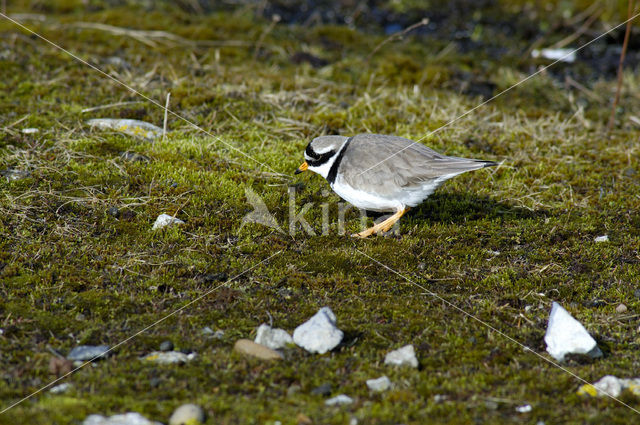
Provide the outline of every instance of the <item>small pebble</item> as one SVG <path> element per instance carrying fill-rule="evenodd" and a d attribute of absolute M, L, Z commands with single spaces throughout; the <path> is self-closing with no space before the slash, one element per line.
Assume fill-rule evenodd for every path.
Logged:
<path fill-rule="evenodd" d="M 202 334 L 208 337 L 210 337 L 218 339 L 223 339 L 225 334 L 224 330 L 219 330 L 213 331 L 210 327 L 206 326 L 201 331 Z"/>
<path fill-rule="evenodd" d="M 297 424 L 300 425 L 312 425 L 313 423 L 313 421 L 306 415 L 302 413 L 299 413 L 296 418 Z"/>
<path fill-rule="evenodd" d="M 175 351 L 171 351 L 165 352 L 155 351 L 141 358 L 141 360 L 146 361 L 153 362 L 159 364 L 166 364 L 185 363 L 192 360 L 196 357 L 196 353 L 187 354 L 180 352 Z"/>
<path fill-rule="evenodd" d="M 110 348 L 110 347 L 105 345 L 95 346 L 84 346 L 78 346 L 72 349 L 70 353 L 67 355 L 67 359 L 74 361 L 86 361 L 91 360 L 95 358 L 101 358 L 105 356 Z"/>
<path fill-rule="evenodd" d="M 385 391 L 389 389 L 391 385 L 390 379 L 386 375 L 376 379 L 370 379 L 365 382 L 371 391 L 377 392 L 381 392 Z"/>
<path fill-rule="evenodd" d="M 152 230 L 154 230 L 165 227 L 171 225 L 175 225 L 184 224 L 184 221 L 181 220 L 167 214 L 162 214 L 157 217 L 157 218 L 153 225 Z"/>
<path fill-rule="evenodd" d="M 116 67 L 124 69 L 128 69 L 131 67 L 129 63 L 124 59 L 117 56 L 112 56 L 108 57 L 104 60 L 105 64 L 112 65 Z"/>
<path fill-rule="evenodd" d="M 70 383 L 63 383 L 52 387 L 49 391 L 53 394 L 61 394 L 66 392 L 72 388 L 74 386 Z"/>
<path fill-rule="evenodd" d="M 417 369 L 418 365 L 418 361 L 415 355 L 415 351 L 413 345 L 407 345 L 399 349 L 389 352 L 385 357 L 384 363 L 388 365 L 401 366 L 407 365 Z"/>
<path fill-rule="evenodd" d="M 606 375 L 600 379 L 600 380 L 593 384 L 596 390 L 598 390 L 598 395 L 603 395 L 607 394 L 617 398 L 621 393 L 624 387 L 624 382 L 615 376 L 610 375 Z"/>
<path fill-rule="evenodd" d="M 594 239 L 595 242 L 598 243 L 605 242 L 609 241 L 609 239 L 608 235 L 602 235 L 604 236 L 599 236 Z"/>
<path fill-rule="evenodd" d="M 160 351 L 164 352 L 173 351 L 174 347 L 174 345 L 172 341 L 164 341 L 160 344 L 159 349 Z"/>
<path fill-rule="evenodd" d="M 524 404 L 526 405 L 517 406 L 515 410 L 519 413 L 527 413 L 532 411 L 532 406 L 529 404 Z"/>
<path fill-rule="evenodd" d="M 341 394 L 337 396 L 332 398 L 325 401 L 325 405 L 329 406 L 338 405 L 344 405 L 353 403 L 353 399 L 347 395 Z"/>
<path fill-rule="evenodd" d="M 91 126 L 106 130 L 112 130 L 132 136 L 140 137 L 151 140 L 163 135 L 163 129 L 156 126 L 150 123 L 138 120 L 130 119 L 97 118 L 87 121 L 87 124 Z"/>
<path fill-rule="evenodd" d="M 117 207 L 113 206 L 107 209 L 107 214 L 115 218 L 118 218 L 120 215 L 120 211 Z"/>
<path fill-rule="evenodd" d="M 311 394 L 313 395 L 328 396 L 331 394 L 332 390 L 332 385 L 329 383 L 325 383 L 311 390 Z"/>
<path fill-rule="evenodd" d="M 39 129 L 37 128 L 25 128 L 20 131 L 24 134 L 35 134 L 39 132 Z"/>
<path fill-rule="evenodd" d="M 241 339 L 235 342 L 234 351 L 247 355 L 261 359 L 266 360 L 279 360 L 283 358 L 282 354 L 276 351 L 247 339 Z"/>
<path fill-rule="evenodd" d="M 294 343 L 292 338 L 285 330 L 272 327 L 266 324 L 263 324 L 258 327 L 255 342 L 262 345 L 275 350 L 283 348 L 290 344 Z"/>
<path fill-rule="evenodd" d="M 628 309 L 626 305 L 621 303 L 616 308 L 616 312 L 619 313 L 624 313 L 628 311 Z"/>
<path fill-rule="evenodd" d="M 94 414 L 88 416 L 82 423 L 82 425 L 162 425 L 161 423 L 149 420 L 140 414 L 135 412 L 129 412 L 127 413 L 114 415 L 110 417 Z"/>
<path fill-rule="evenodd" d="M 205 414 L 202 408 L 194 404 L 186 404 L 179 407 L 174 411 L 169 420 L 169 425 L 195 425 L 204 423 L 205 419 Z"/>
<path fill-rule="evenodd" d="M 448 398 L 448 396 L 447 395 L 437 394 L 435 395 L 434 396 L 434 402 L 439 404 L 447 400 Z"/>

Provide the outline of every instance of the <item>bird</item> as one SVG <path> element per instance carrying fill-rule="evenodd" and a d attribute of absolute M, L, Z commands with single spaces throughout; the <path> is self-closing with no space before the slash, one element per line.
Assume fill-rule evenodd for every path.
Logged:
<path fill-rule="evenodd" d="M 439 153 L 417 142 L 398 136 L 375 134 L 359 134 L 351 137 L 339 135 L 327 135 L 314 138 L 307 146 L 304 152 L 304 161 L 294 174 L 298 174 L 307 170 L 314 172 L 325 178 L 334 192 L 346 201 L 360 209 L 379 212 L 394 212 L 389 218 L 353 236 L 365 238 L 375 233 L 386 232 L 411 208 L 420 204 L 447 180 L 465 172 L 498 165 L 493 161 L 447 156 Z"/>

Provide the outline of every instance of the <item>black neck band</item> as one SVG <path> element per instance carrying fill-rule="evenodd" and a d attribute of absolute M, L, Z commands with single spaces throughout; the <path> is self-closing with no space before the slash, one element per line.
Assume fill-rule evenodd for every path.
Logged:
<path fill-rule="evenodd" d="M 331 167 L 329 172 L 327 176 L 327 181 L 331 186 L 334 182 L 337 175 L 338 169 L 345 153 L 345 152 L 353 137 L 349 137 L 343 146 L 334 162 Z"/>

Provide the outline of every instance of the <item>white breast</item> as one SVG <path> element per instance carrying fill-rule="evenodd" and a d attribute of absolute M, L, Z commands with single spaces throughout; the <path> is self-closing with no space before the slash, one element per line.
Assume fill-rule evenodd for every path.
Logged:
<path fill-rule="evenodd" d="M 400 188 L 391 196 L 381 196 L 374 193 L 357 189 L 345 183 L 339 176 L 331 187 L 333 191 L 346 201 L 359 208 L 379 212 L 395 211 L 409 207 L 414 207 L 420 204 L 438 188 L 445 181 L 457 174 L 444 176 L 434 181 L 425 182 L 423 185 L 411 188 Z"/>

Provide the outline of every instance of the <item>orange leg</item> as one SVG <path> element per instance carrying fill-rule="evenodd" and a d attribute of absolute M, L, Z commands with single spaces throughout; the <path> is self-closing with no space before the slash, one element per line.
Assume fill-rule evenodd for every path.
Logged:
<path fill-rule="evenodd" d="M 355 237 L 365 238 L 369 236 L 374 233 L 385 232 L 389 231 L 394 224 L 411 208 L 406 207 L 403 209 L 398 211 L 388 218 L 382 222 L 377 224 L 372 227 L 361 232 L 351 235 Z"/>

